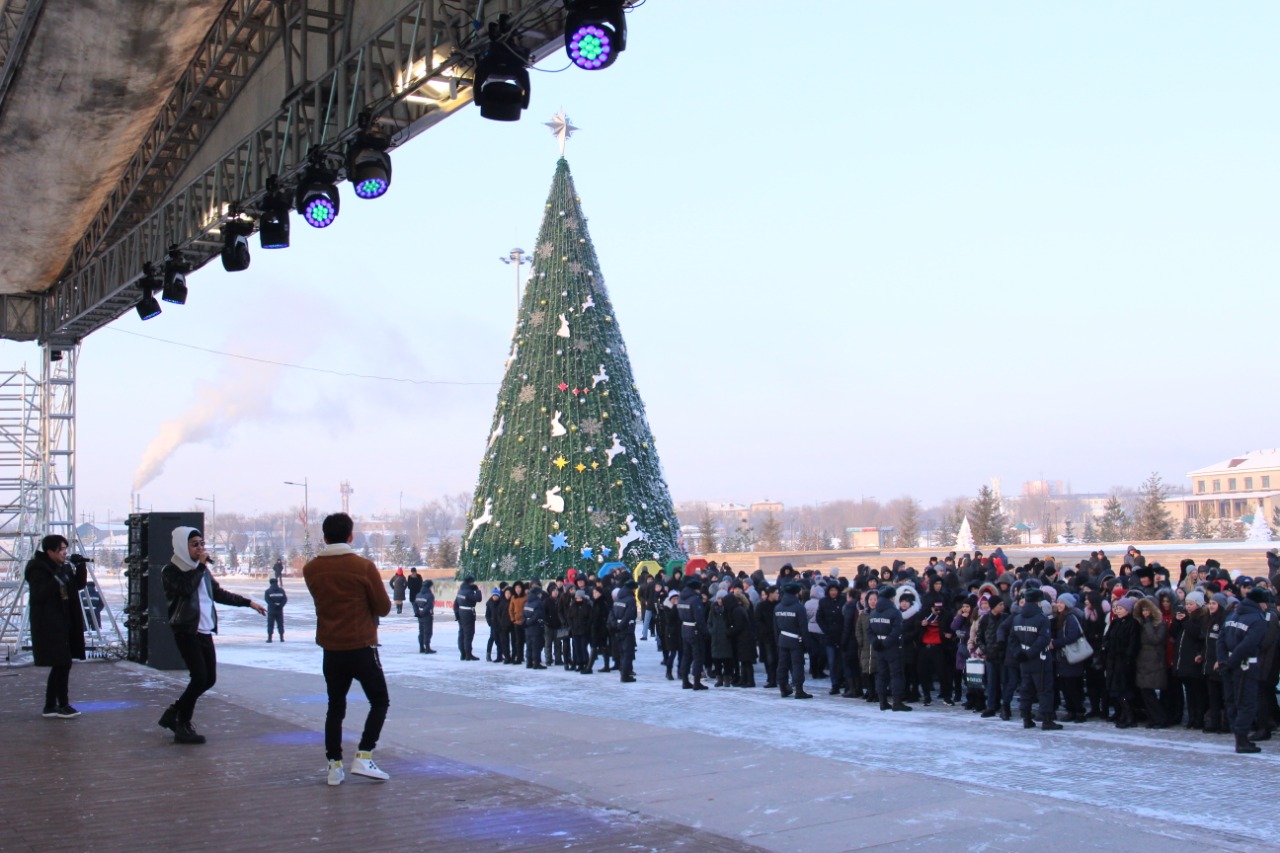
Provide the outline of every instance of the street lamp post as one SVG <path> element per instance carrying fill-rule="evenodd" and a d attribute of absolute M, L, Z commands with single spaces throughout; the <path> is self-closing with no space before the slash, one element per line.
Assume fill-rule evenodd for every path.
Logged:
<path fill-rule="evenodd" d="M 512 248 L 507 257 L 499 257 L 503 263 L 514 266 L 516 275 L 515 290 L 515 306 L 518 319 L 518 314 L 520 305 L 521 289 L 521 266 L 526 263 L 532 263 L 531 259 L 528 259 L 527 253 L 522 248 Z"/>
<path fill-rule="evenodd" d="M 214 545 L 210 550 L 216 552 L 216 495 L 208 499 L 199 497 L 194 498 L 194 500 L 211 504 L 211 520 L 207 526 L 206 537 Z"/>
<path fill-rule="evenodd" d="M 303 482 L 284 481 L 284 484 L 298 486 L 304 488 L 304 554 L 308 560 L 313 556 L 312 552 L 309 528 L 309 490 L 308 479 L 304 478 Z"/>

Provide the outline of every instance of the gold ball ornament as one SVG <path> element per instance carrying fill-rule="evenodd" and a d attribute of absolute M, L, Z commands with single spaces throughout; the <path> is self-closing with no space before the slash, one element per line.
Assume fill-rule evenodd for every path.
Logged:
<path fill-rule="evenodd" d="M 523 443 L 524 441 L 524 435 L 523 437 L 522 435 L 517 437 L 517 442 L 519 443 Z"/>
<path fill-rule="evenodd" d="M 553 529 L 558 530 L 559 530 L 560 526 L 558 522 L 553 522 L 553 526 L 552 524 Z"/>

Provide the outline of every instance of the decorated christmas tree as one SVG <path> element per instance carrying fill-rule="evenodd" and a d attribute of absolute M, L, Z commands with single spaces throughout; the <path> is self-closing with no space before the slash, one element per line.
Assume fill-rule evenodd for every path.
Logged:
<path fill-rule="evenodd" d="M 463 537 L 458 573 L 484 579 L 551 577 L 573 567 L 595 573 L 603 563 L 621 561 L 632 567 L 645 560 L 667 561 L 685 556 L 678 542 L 678 524 L 622 336 L 588 232 L 566 159 L 558 162 L 521 306 Z"/>

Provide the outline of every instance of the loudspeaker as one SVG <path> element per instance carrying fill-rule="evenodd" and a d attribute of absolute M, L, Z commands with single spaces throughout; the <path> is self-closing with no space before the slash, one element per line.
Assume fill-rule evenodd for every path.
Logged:
<path fill-rule="evenodd" d="M 204 530 L 204 514 L 200 512 L 173 513 L 153 512 L 145 514 L 134 514 L 129 517 L 129 551 L 127 575 L 129 580 L 129 599 L 126 623 L 129 633 L 128 648 L 129 658 L 161 670 L 182 670 L 186 668 L 169 628 L 167 602 L 163 591 L 162 571 L 173 555 L 172 533 L 175 528 L 184 526 Z"/>

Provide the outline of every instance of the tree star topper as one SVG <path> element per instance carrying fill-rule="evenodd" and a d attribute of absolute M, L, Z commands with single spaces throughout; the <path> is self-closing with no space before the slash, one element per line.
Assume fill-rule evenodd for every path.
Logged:
<path fill-rule="evenodd" d="M 560 154 L 562 158 L 565 153 L 565 145 L 566 141 L 578 128 L 572 125 L 570 119 L 565 113 L 562 107 L 560 112 L 553 117 L 552 121 L 543 124 L 551 129 L 553 133 L 558 139 Z"/>

